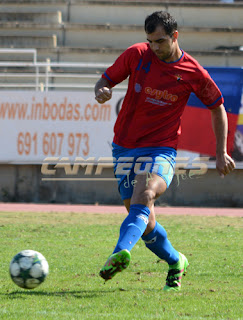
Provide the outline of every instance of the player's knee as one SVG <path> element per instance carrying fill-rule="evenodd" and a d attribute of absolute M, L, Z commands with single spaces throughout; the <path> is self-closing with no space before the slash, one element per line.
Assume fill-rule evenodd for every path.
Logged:
<path fill-rule="evenodd" d="M 153 190 L 149 189 L 148 189 L 133 195 L 132 200 L 133 203 L 140 203 L 145 205 L 149 205 L 150 204 L 155 200 L 156 194 Z"/>

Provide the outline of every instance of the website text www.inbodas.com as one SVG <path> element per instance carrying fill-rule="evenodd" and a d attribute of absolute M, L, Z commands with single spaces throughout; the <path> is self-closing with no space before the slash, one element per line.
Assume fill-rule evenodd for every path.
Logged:
<path fill-rule="evenodd" d="M 37 102 L 34 96 L 31 104 L 27 103 L 11 102 L 0 102 L 0 119 L 17 120 L 51 120 L 55 121 L 58 120 L 81 121 L 110 121 L 111 117 L 111 104 L 106 104 L 100 105 L 96 103 L 94 104 L 89 103 L 85 105 L 81 105 L 80 103 L 71 103 L 66 96 L 61 103 L 49 102 L 45 96 L 42 101 Z"/>

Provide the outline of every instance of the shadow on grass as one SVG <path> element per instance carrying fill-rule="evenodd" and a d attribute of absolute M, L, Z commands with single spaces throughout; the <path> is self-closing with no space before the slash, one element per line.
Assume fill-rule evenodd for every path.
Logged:
<path fill-rule="evenodd" d="M 113 294 L 116 292 L 130 292 L 135 290 L 128 290 L 130 289 L 125 290 L 120 288 L 115 288 L 117 289 L 101 290 L 91 290 L 69 291 L 54 291 L 56 292 L 46 291 L 16 291 L 8 293 L 0 293 L 0 296 L 10 299 L 24 299 L 29 296 L 44 296 L 59 297 L 70 296 L 81 299 L 84 298 L 93 298 L 98 297 L 105 294 Z M 152 289 L 148 288 L 150 289 L 145 289 L 146 291 L 150 291 L 154 292 L 157 291 L 161 291 L 161 289 L 155 290 L 157 289 Z"/>
<path fill-rule="evenodd" d="M 4 296 L 10 299 L 16 299 L 23 298 L 30 296 L 50 296 L 55 297 L 72 296 L 76 298 L 92 298 L 97 297 L 103 294 L 116 292 L 115 291 L 117 290 L 82 290 L 78 291 L 57 291 L 53 292 L 43 291 L 16 291 L 9 293 L 0 293 L 0 296 Z"/>

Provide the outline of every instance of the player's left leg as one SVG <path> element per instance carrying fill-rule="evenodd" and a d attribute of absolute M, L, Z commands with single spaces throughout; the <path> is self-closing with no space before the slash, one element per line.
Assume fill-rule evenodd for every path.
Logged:
<path fill-rule="evenodd" d="M 166 284 L 163 289 L 165 291 L 179 291 L 181 288 L 181 283 L 182 275 L 186 274 L 189 264 L 187 258 L 173 247 L 167 236 L 167 232 L 157 221 L 153 230 L 148 233 L 143 235 L 142 238 L 145 243 L 146 247 L 159 257 L 160 259 L 164 260 L 168 263 L 169 267 L 168 276 L 167 274 Z"/>

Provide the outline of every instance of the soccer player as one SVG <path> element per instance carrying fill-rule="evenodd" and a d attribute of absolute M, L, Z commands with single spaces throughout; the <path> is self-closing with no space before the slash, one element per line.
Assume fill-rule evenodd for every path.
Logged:
<path fill-rule="evenodd" d="M 197 61 L 179 47 L 177 25 L 176 20 L 167 12 L 159 11 L 148 16 L 145 21 L 145 30 L 148 42 L 138 43 L 130 47 L 121 54 L 112 66 L 107 69 L 95 86 L 95 96 L 97 101 L 102 104 L 112 98 L 112 87 L 129 77 L 128 89 L 120 112 L 114 127 L 113 156 L 116 160 L 114 164 L 114 171 L 117 178 L 119 191 L 129 214 L 123 222 L 120 228 L 120 235 L 114 251 L 100 271 L 100 276 L 106 280 L 113 278 L 116 273 L 121 271 L 128 267 L 131 257 L 130 252 L 141 236 L 147 248 L 169 264 L 169 271 L 163 291 L 179 291 L 181 287 L 181 278 L 186 272 L 189 264 L 187 258 L 173 247 L 167 237 L 166 230 L 156 220 L 154 209 L 154 201 L 167 190 L 172 180 L 174 172 L 176 153 L 181 117 L 191 92 L 195 93 L 211 112 L 213 129 L 216 137 L 216 167 L 221 176 L 227 175 L 235 168 L 234 160 L 227 154 L 227 117 L 221 92 L 208 73 Z"/>

